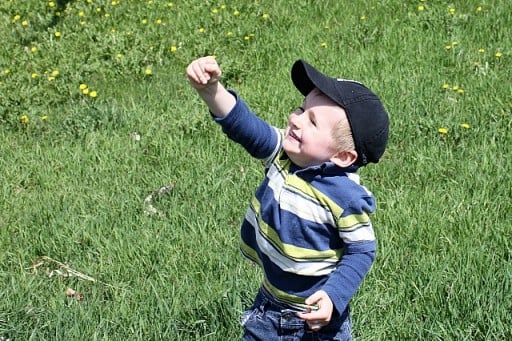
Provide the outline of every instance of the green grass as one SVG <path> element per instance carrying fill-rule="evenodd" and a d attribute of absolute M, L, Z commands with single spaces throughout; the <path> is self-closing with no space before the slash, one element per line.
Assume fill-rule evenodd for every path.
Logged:
<path fill-rule="evenodd" d="M 512 90 L 512 5 L 509 0 L 484 1 L 293 1 L 232 1 L 228 2 L 166 1 L 54 1 L 10 1 L 0 4 L 0 29 L 3 33 L 0 66 L 0 338 L 13 340 L 154 339 L 185 340 L 237 340 L 241 335 L 238 319 L 256 292 L 262 275 L 238 253 L 238 228 L 248 202 L 262 175 L 259 163 L 249 158 L 240 147 L 227 141 L 189 85 L 183 73 L 190 60 L 213 53 L 223 68 L 223 82 L 238 91 L 259 115 L 280 127 L 301 98 L 289 79 L 289 68 L 295 59 L 304 58 L 330 75 L 362 80 L 380 95 L 392 116 L 390 144 L 382 162 L 362 170 L 363 183 L 375 193 L 380 207 L 373 218 L 379 245 L 377 261 L 353 301 L 354 335 L 360 340 L 500 340 L 512 338 L 512 253 L 509 218 L 511 206 Z M 172 183 L 175 189 L 154 202 L 161 215 L 145 215 L 144 200 L 152 191 Z M 97 281 L 69 275 L 58 265 L 47 256 Z M 66 295 L 67 287 L 83 294 L 83 301 Z M 79 84 L 86 84 L 90 94 L 83 94 Z"/>

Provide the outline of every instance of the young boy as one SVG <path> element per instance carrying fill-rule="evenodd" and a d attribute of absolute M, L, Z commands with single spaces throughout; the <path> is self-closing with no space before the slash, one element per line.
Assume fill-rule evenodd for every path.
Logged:
<path fill-rule="evenodd" d="M 351 340 L 351 322 L 349 312 L 349 303 L 374 261 L 376 248 L 374 232 L 368 215 L 375 210 L 375 199 L 360 183 L 356 170 L 370 162 L 378 162 L 387 144 L 389 124 L 388 116 L 378 97 L 361 83 L 328 77 L 303 60 L 295 61 L 290 75 L 295 86 L 305 97 L 303 104 L 289 115 L 287 128 L 283 131 L 273 127 L 253 114 L 244 102 L 234 91 L 226 90 L 220 82 L 221 70 L 213 56 L 194 60 L 186 69 L 187 77 L 227 136 L 243 146 L 252 156 L 263 160 L 266 168 L 265 178 L 255 193 L 241 227 L 241 251 L 246 257 L 260 265 L 264 272 L 263 283 L 252 307 L 244 313 L 241 320 L 244 328 L 243 340 Z"/>

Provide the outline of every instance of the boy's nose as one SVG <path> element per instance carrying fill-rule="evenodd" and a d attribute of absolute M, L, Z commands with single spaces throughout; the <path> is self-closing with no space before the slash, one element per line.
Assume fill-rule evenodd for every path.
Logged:
<path fill-rule="evenodd" d="M 288 119 L 289 123 L 289 125 L 299 128 L 300 128 L 300 124 L 299 115 L 298 115 L 294 112 L 293 112 L 289 115 Z"/>

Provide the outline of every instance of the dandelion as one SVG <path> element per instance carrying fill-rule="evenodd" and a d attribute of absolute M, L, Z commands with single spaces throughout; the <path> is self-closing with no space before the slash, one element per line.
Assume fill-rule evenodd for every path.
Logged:
<path fill-rule="evenodd" d="M 480 53 L 484 53 L 485 51 L 485 49 L 481 48 L 477 51 Z"/>
<path fill-rule="evenodd" d="M 224 4 L 219 7 L 223 10 L 226 8 L 226 4 L 225 6 Z"/>
<path fill-rule="evenodd" d="M 450 50 L 452 47 L 452 45 L 445 45 L 445 49 L 448 50 Z"/>
<path fill-rule="evenodd" d="M 122 59 L 123 58 L 123 54 L 119 53 L 116 55 L 117 60 L 118 59 Z"/>
<path fill-rule="evenodd" d="M 57 31 L 54 33 L 55 37 L 60 38 L 62 34 L 60 33 L 62 32 Z"/>
<path fill-rule="evenodd" d="M 470 127 L 470 125 L 466 123 L 462 123 L 460 126 L 465 129 L 469 129 Z"/>
<path fill-rule="evenodd" d="M 250 40 L 250 36 L 246 35 L 245 37 L 244 35 L 244 39 L 245 41 L 249 41 Z"/>
<path fill-rule="evenodd" d="M 39 74 L 37 73 L 32 73 L 31 76 L 32 79 L 35 79 L 39 77 Z"/>
<path fill-rule="evenodd" d="M 85 83 L 81 83 L 79 86 L 80 90 L 83 90 L 88 88 L 88 87 Z"/>
<path fill-rule="evenodd" d="M 55 7 L 55 2 L 51 1 L 49 1 L 48 4 L 49 7 L 51 8 Z"/>
<path fill-rule="evenodd" d="M 198 32 L 200 33 L 204 33 L 205 31 L 206 30 L 202 27 L 200 28 L 199 28 Z"/>
<path fill-rule="evenodd" d="M 237 16 L 241 13 L 237 10 L 235 10 L 233 13 L 234 16 Z"/>
<path fill-rule="evenodd" d="M 84 17 L 85 15 L 83 11 L 80 11 L 78 14 L 79 17 Z"/>
<path fill-rule="evenodd" d="M 102 9 L 98 7 L 97 9 L 96 7 L 96 12 L 99 13 L 103 10 Z"/>
<path fill-rule="evenodd" d="M 11 70 L 10 72 L 10 69 L 4 69 L 3 72 L 4 75 L 6 75 L 10 74 Z"/>
<path fill-rule="evenodd" d="M 55 16 L 60 17 L 61 16 L 61 12 L 60 11 L 56 11 L 55 14 Z"/>
<path fill-rule="evenodd" d="M 82 88 L 82 92 L 84 95 L 88 95 L 89 93 L 89 89 L 88 88 L 84 88 L 83 90 Z"/>
<path fill-rule="evenodd" d="M 177 51 L 177 47 L 175 46 L 171 46 L 170 49 L 171 52 L 174 53 Z"/>
<path fill-rule="evenodd" d="M 59 75 L 61 73 L 57 70 L 53 70 L 55 71 L 52 71 L 51 75 L 55 77 Z"/>
<path fill-rule="evenodd" d="M 231 37 L 234 35 L 233 32 L 230 31 L 226 33 L 226 36 Z"/>
<path fill-rule="evenodd" d="M 22 115 L 20 118 L 21 123 L 25 125 L 29 122 L 29 119 L 27 115 Z"/>
<path fill-rule="evenodd" d="M 360 20 L 363 21 L 367 19 L 368 18 L 364 15 L 360 17 Z"/>
<path fill-rule="evenodd" d="M 419 5 L 418 7 L 418 11 L 420 11 L 420 12 L 425 10 L 425 9 L 424 5 Z"/>
<path fill-rule="evenodd" d="M 162 20 L 161 19 L 158 19 L 154 22 L 158 25 L 161 25 L 162 24 Z"/>
<path fill-rule="evenodd" d="M 142 19 L 141 23 L 144 25 L 146 25 L 148 22 L 148 20 L 146 19 Z"/>
<path fill-rule="evenodd" d="M 21 19 L 21 16 L 19 15 L 15 15 L 12 20 L 13 23 Z"/>
<path fill-rule="evenodd" d="M 448 129 L 446 128 L 439 128 L 438 131 L 440 134 L 445 135 L 448 133 Z"/>
<path fill-rule="evenodd" d="M 89 94 L 90 97 L 95 98 L 97 97 L 97 91 L 91 91 Z"/>
<path fill-rule="evenodd" d="M 476 9 L 476 12 L 481 12 L 482 11 L 482 7 L 480 6 L 479 5 Z"/>
<path fill-rule="evenodd" d="M 465 91 L 463 90 L 465 89 L 458 89 L 457 92 L 462 95 L 462 93 L 463 95 Z"/>
<path fill-rule="evenodd" d="M 55 80 L 55 77 L 54 76 L 50 76 L 46 79 L 51 82 Z"/>
<path fill-rule="evenodd" d="M 321 47 L 326 48 L 327 48 L 327 43 L 326 42 L 322 42 L 321 45 Z"/>
<path fill-rule="evenodd" d="M 450 87 L 450 85 L 446 83 L 444 84 L 443 84 L 442 88 L 446 90 Z"/>
<path fill-rule="evenodd" d="M 496 52 L 495 55 L 496 58 L 501 58 L 502 57 L 502 53 L 500 52 Z"/>
<path fill-rule="evenodd" d="M 264 20 L 268 20 L 269 18 L 269 14 L 265 13 L 262 15 L 262 17 Z"/>
<path fill-rule="evenodd" d="M 173 7 L 173 3 L 172 2 L 168 2 L 170 3 L 167 3 L 167 7 L 170 7 L 168 8 Z"/>
<path fill-rule="evenodd" d="M 453 91 L 457 91 L 459 88 L 460 87 L 456 85 L 455 84 L 452 88 Z"/>
<path fill-rule="evenodd" d="M 44 116 L 40 116 L 41 121 L 46 122 L 47 122 L 48 118 L 47 115 L 42 115 Z"/>
<path fill-rule="evenodd" d="M 37 47 L 33 46 L 32 48 L 31 46 L 31 52 L 33 53 L 37 52 Z"/>
<path fill-rule="evenodd" d="M 216 8 L 215 8 L 210 11 L 214 14 L 216 14 L 220 11 Z"/>
<path fill-rule="evenodd" d="M 27 20 L 23 20 L 21 23 L 23 27 L 24 26 L 25 27 L 29 25 L 27 24 L 29 24 Z"/>
<path fill-rule="evenodd" d="M 453 47 L 457 46 L 460 44 L 456 41 L 453 41 L 452 44 Z"/>
<path fill-rule="evenodd" d="M 152 75 L 152 69 L 148 68 L 146 68 L 145 71 L 145 75 L 150 76 Z"/>

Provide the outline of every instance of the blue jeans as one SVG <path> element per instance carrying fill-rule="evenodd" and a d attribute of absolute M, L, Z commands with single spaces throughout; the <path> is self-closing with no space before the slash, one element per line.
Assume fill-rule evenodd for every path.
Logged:
<path fill-rule="evenodd" d="M 341 315 L 334 313 L 329 324 L 325 326 L 315 333 L 309 329 L 305 321 L 296 316 L 297 310 L 277 301 L 262 287 L 257 295 L 253 304 L 250 309 L 244 312 L 241 319 L 241 323 L 244 329 L 243 341 L 312 341 L 333 340 L 348 341 L 352 340 L 351 331 L 351 320 L 348 309 Z"/>

